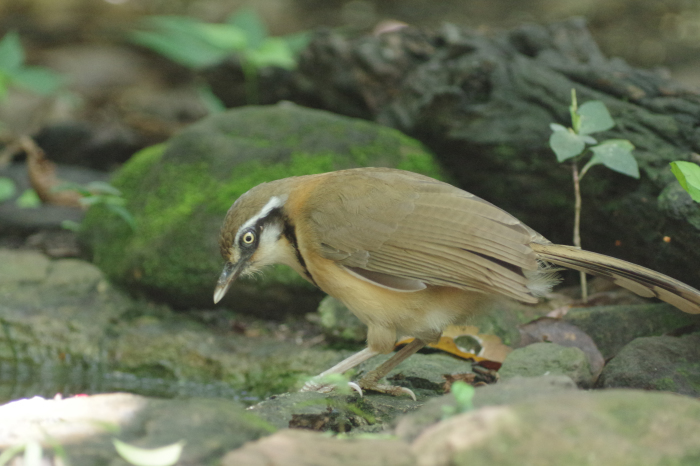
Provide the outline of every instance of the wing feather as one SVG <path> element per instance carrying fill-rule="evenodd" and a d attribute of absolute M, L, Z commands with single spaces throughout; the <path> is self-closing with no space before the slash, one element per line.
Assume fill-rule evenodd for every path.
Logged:
<path fill-rule="evenodd" d="M 320 254 L 343 265 L 433 285 L 451 286 L 477 291 L 502 294 L 527 302 L 535 302 L 529 291 L 523 270 L 537 270 L 537 259 L 529 244 L 537 234 L 504 211 L 466 192 L 447 184 L 408 172 L 386 169 L 344 170 L 317 187 L 317 191 L 311 198 L 316 200 L 309 208 L 309 217 L 318 240 Z"/>

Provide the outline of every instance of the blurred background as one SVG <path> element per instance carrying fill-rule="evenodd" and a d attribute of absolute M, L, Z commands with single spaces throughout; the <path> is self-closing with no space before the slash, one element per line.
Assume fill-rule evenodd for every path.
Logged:
<path fill-rule="evenodd" d="M 639 67 L 668 67 L 677 79 L 700 84 L 697 71 L 700 42 L 700 2 L 688 0 L 641 1 L 637 0 L 523 0 L 516 2 L 508 0 L 373 0 L 268 0 L 246 1 L 220 0 L 3 0 L 0 4 L 0 34 L 13 30 L 20 32 L 34 60 L 45 60 L 44 52 L 77 44 L 111 44 L 123 42 L 124 35 L 143 15 L 185 15 L 211 22 L 220 22 L 243 6 L 251 7 L 261 16 L 274 36 L 321 27 L 340 27 L 362 31 L 370 30 L 382 21 L 395 20 L 418 26 L 436 26 L 446 21 L 483 29 L 511 27 L 524 22 L 549 22 L 575 16 L 585 17 L 595 38 L 608 56 L 618 56 Z"/>

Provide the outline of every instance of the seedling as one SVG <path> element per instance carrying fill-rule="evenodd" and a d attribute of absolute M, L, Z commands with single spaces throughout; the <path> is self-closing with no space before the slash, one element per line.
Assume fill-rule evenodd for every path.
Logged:
<path fill-rule="evenodd" d="M 239 57 L 245 78 L 248 103 L 253 104 L 258 102 L 258 73 L 261 68 L 275 66 L 291 70 L 296 67 L 296 55 L 308 44 L 308 35 L 303 33 L 277 37 L 269 37 L 267 28 L 258 15 L 251 9 L 242 9 L 227 19 L 225 23 L 205 23 L 183 16 L 153 16 L 145 19 L 143 23 L 145 30 L 132 32 L 129 37 L 132 42 L 148 48 L 188 68 L 197 70 L 217 64 L 232 54 Z M 208 87 L 199 90 L 210 110 L 223 107 L 210 102 L 213 96 Z"/>
<path fill-rule="evenodd" d="M 700 203 L 700 166 L 691 162 L 678 161 L 670 163 L 671 169 L 681 185 L 690 195 L 693 200 Z"/>
<path fill-rule="evenodd" d="M 474 408 L 473 403 L 473 399 L 475 392 L 475 388 L 472 386 L 460 380 L 457 380 L 451 386 L 451 392 L 455 400 L 455 405 L 443 405 L 443 419 L 472 410 Z"/>
<path fill-rule="evenodd" d="M 77 192 L 82 196 L 79 200 L 80 205 L 87 209 L 96 205 L 102 205 L 109 211 L 120 217 L 134 232 L 136 229 L 136 223 L 134 218 L 130 211 L 126 208 L 126 201 L 122 196 L 122 192 L 105 182 L 94 181 L 84 186 L 74 183 L 66 183 L 56 188 L 56 191 L 72 190 Z M 80 228 L 80 224 L 68 220 L 62 222 L 63 228 L 77 232 Z"/>
<path fill-rule="evenodd" d="M 630 141 L 623 139 L 610 139 L 599 143 L 591 134 L 608 130 L 616 124 L 602 101 L 589 101 L 578 107 L 575 89 L 572 88 L 570 112 L 572 127 L 567 128 L 555 123 L 549 124 L 552 131 L 549 141 L 549 145 L 555 153 L 559 163 L 571 160 L 575 199 L 575 214 L 573 240 L 575 246 L 581 249 L 580 228 L 580 216 L 581 206 L 580 183 L 584 176 L 593 166 L 602 165 L 625 175 L 638 179 L 640 174 L 637 162 L 632 153 L 634 147 Z M 582 293 L 582 301 L 587 302 L 588 295 L 585 272 L 580 272 Z M 592 156 L 579 172 L 578 165 L 583 159 L 589 155 L 589 149 Z"/>

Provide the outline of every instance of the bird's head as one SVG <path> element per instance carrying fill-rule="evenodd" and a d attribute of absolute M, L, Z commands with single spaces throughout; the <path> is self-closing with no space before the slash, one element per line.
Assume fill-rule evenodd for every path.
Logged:
<path fill-rule="evenodd" d="M 285 226 L 289 224 L 283 209 L 288 196 L 277 182 L 260 184 L 241 196 L 229 209 L 222 227 L 219 241 L 221 253 L 226 262 L 215 289 L 213 302 L 218 303 L 225 295 L 233 282 L 240 276 L 253 274 L 265 266 L 277 263 L 287 263 L 289 244 L 284 235 Z"/>

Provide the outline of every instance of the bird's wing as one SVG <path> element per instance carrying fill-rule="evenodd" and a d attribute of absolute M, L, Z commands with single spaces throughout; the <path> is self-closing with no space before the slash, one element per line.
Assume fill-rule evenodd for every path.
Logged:
<path fill-rule="evenodd" d="M 319 253 L 378 283 L 396 283 L 395 277 L 406 280 L 407 290 L 415 283 L 450 286 L 471 290 L 506 295 L 525 302 L 536 302 L 529 289 L 522 269 L 536 271 L 538 267 L 536 256 L 528 244 L 538 235 L 506 212 L 479 198 L 445 183 L 407 172 L 384 169 L 346 171 L 318 186 L 308 214 L 320 247 Z"/>

